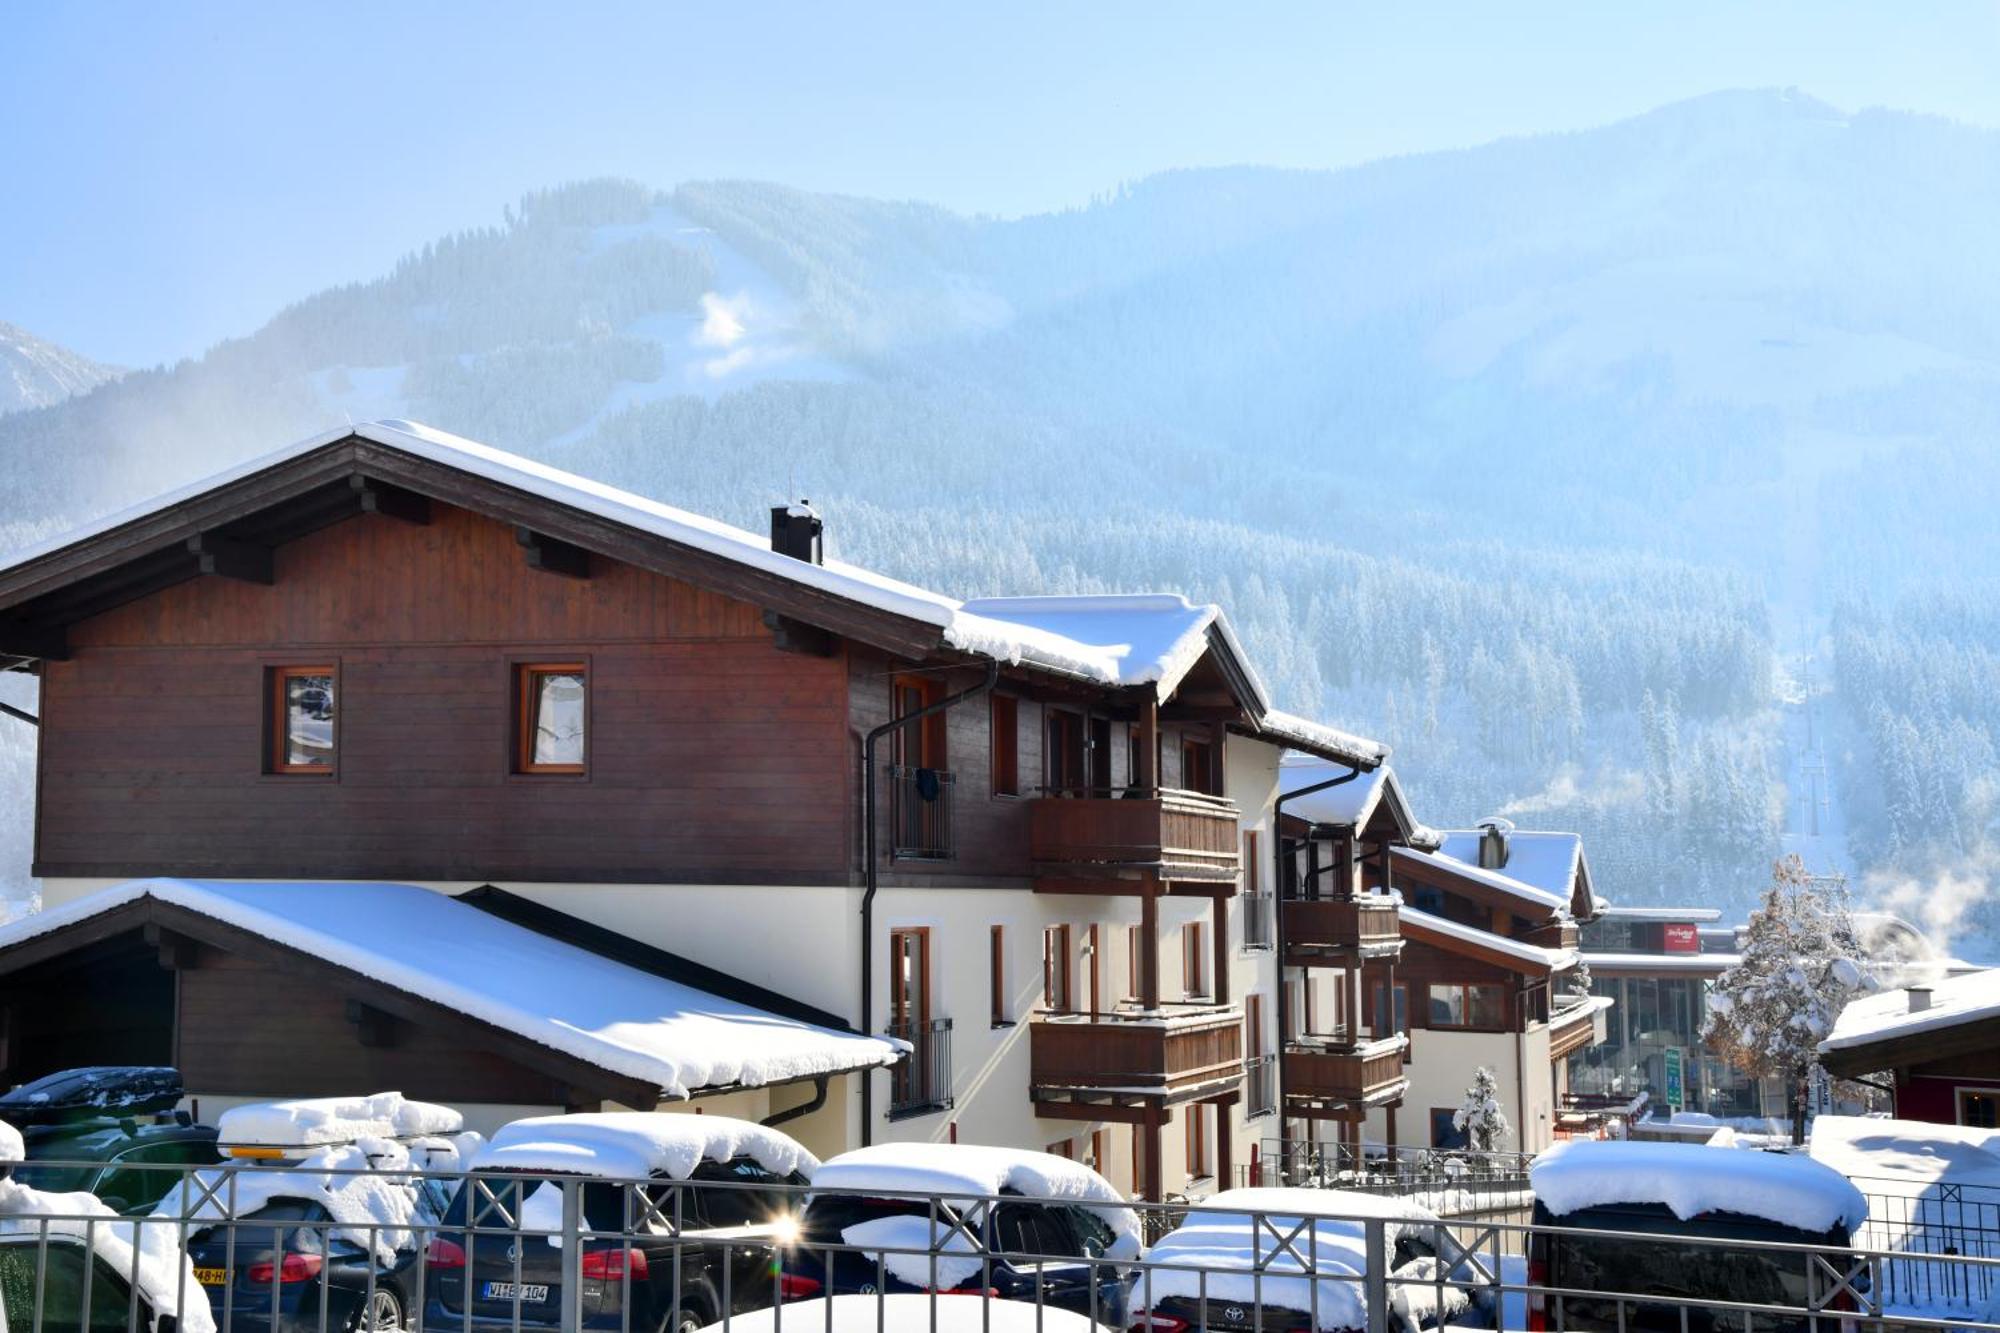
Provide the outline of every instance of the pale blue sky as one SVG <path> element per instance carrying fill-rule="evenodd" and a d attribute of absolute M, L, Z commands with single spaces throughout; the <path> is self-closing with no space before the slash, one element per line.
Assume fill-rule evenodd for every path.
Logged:
<path fill-rule="evenodd" d="M 2000 127 L 2000 0 L 1923 3 L 1482 3 L 1378 6 L 1133 3 L 877 4 L 378 4 L 88 4 L 67 0 L 0 0 L 0 317 L 112 363 L 145 364 L 198 353 L 219 338 L 249 332 L 287 302 L 337 282 L 373 277 L 406 251 L 448 230 L 492 222 L 523 190 L 608 173 L 659 184 L 728 175 L 1009 214 L 1063 206 L 1166 167 L 1250 163 L 1321 168 L 1520 133 L 1586 127 L 1717 88 L 1795 86 L 1846 109 L 1892 105 Z"/>

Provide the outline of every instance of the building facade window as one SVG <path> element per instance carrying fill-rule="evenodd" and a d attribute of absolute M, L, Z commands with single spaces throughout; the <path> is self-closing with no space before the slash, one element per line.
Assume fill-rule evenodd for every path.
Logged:
<path fill-rule="evenodd" d="M 1221 774 L 1215 746 L 1207 741 L 1183 740 L 1181 752 L 1181 788 L 1192 792 L 1217 795 L 1221 795 Z"/>
<path fill-rule="evenodd" d="M 1144 988 L 1143 969 L 1144 935 L 1141 926 L 1133 925 L 1127 927 L 1127 999 L 1137 1000 L 1142 997 Z"/>
<path fill-rule="evenodd" d="M 518 664 L 516 672 L 516 772 L 531 774 L 583 774 L 587 767 L 588 669 L 582 662 Z"/>
<path fill-rule="evenodd" d="M 1205 1105 L 1197 1103 L 1186 1107 L 1185 1122 L 1186 1172 L 1191 1181 L 1211 1175 L 1208 1124 L 1207 1119 L 1209 1108 Z"/>
<path fill-rule="evenodd" d="M 1958 1124 L 1965 1126 L 1986 1129 L 2000 1128 L 2000 1090 L 1988 1090 L 1963 1088 L 1958 1090 Z"/>
<path fill-rule="evenodd" d="M 1068 924 L 1045 927 L 1044 936 L 1044 977 L 1043 996 L 1044 1008 L 1051 1012 L 1062 1013 L 1072 1012 L 1072 984 L 1071 929 Z"/>
<path fill-rule="evenodd" d="M 1428 988 L 1429 1027 L 1440 1028 L 1496 1029 L 1504 1027 L 1504 988 L 1498 985 L 1432 984 Z"/>
<path fill-rule="evenodd" d="M 994 1028 L 1012 1025 L 1010 997 L 1006 973 L 1005 926 L 995 925 L 990 928 L 989 958 L 991 1023 Z"/>
<path fill-rule="evenodd" d="M 331 775 L 337 770 L 337 671 L 333 665 L 316 666 L 278 666 L 270 669 L 267 680 L 271 717 L 268 768 L 271 773 L 291 775 Z"/>
<path fill-rule="evenodd" d="M 1184 989 L 1187 996 L 1191 998 L 1208 995 L 1206 934 L 1202 923 L 1192 922 L 1183 926 L 1181 931 Z"/>
<path fill-rule="evenodd" d="M 991 698 L 990 720 L 991 732 L 991 787 L 994 796 L 1015 797 L 1020 795 L 1018 750 L 1019 746 L 1018 701 L 1013 696 L 994 694 Z"/>

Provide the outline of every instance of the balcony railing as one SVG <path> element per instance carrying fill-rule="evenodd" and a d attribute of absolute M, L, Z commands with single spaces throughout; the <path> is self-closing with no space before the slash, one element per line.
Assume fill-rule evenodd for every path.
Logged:
<path fill-rule="evenodd" d="M 1275 901 L 1270 893 L 1247 893 L 1242 896 L 1243 948 L 1247 951 L 1268 951 L 1275 946 Z"/>
<path fill-rule="evenodd" d="M 953 800 L 956 776 L 948 770 L 892 766 L 888 767 L 891 856 L 895 859 L 944 861 L 954 859 Z"/>
<path fill-rule="evenodd" d="M 1314 1104 L 1336 1104 L 1354 1108 L 1396 1101 L 1407 1086 L 1402 1059 L 1408 1038 L 1399 1036 L 1359 1041 L 1309 1037 L 1288 1045 L 1283 1054 L 1288 1100 Z"/>
<path fill-rule="evenodd" d="M 1031 1085 L 1037 1098 L 1083 1092 L 1111 1090 L 1137 1096 L 1167 1096 L 1212 1089 L 1223 1091 L 1243 1078 L 1243 1013 L 1235 1006 L 1171 1005 L 1152 1012 L 1051 1013 L 1038 1015 L 1030 1028 Z"/>
<path fill-rule="evenodd" d="M 1246 1117 L 1253 1118 L 1274 1112 L 1277 1108 L 1278 1056 L 1266 1053 L 1245 1061 L 1245 1097 Z"/>
<path fill-rule="evenodd" d="M 1402 942 L 1396 902 L 1386 895 L 1372 894 L 1354 898 L 1310 900 L 1289 898 L 1282 903 L 1287 965 L 1310 966 L 1334 957 L 1357 958 L 1391 957 L 1401 952 Z"/>
<path fill-rule="evenodd" d="M 1137 790 L 1119 795 L 1049 793 L 1030 802 L 1030 852 L 1038 882 L 1099 878 L 1138 880 L 1148 876 L 1164 879 L 1234 882 L 1240 869 L 1238 808 L 1225 797 L 1171 789 Z"/>
<path fill-rule="evenodd" d="M 909 1042 L 913 1048 L 909 1058 L 893 1067 L 888 1115 L 895 1118 L 951 1109 L 954 1104 L 952 1084 L 951 1041 L 952 1019 L 946 1018 L 920 1023 L 891 1023 L 886 1030 L 887 1035 Z"/>

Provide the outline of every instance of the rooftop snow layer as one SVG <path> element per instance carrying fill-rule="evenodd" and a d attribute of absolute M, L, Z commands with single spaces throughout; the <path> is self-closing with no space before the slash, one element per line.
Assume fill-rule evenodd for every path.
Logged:
<path fill-rule="evenodd" d="M 1514 939 L 1418 910 L 1405 904 L 1399 907 L 1399 919 L 1404 926 L 1432 932 L 1498 952 L 1527 964 L 1553 972 L 1563 970 L 1575 964 L 1579 956 L 1577 950 L 1544 947 Z"/>
<path fill-rule="evenodd" d="M 1617 919 L 1675 923 L 1707 923 L 1719 921 L 1722 914 L 1718 908 L 1620 905 L 1614 906 L 1608 904 L 1599 910 L 1601 915 Z"/>
<path fill-rule="evenodd" d="M 780 1130 L 725 1116 L 623 1112 L 530 1117 L 504 1125 L 472 1159 L 471 1168 L 586 1175 L 638 1181 L 659 1175 L 686 1180 L 703 1160 L 723 1163 L 747 1156 L 774 1174 L 784 1176 L 797 1172 L 811 1178 L 819 1166 L 817 1157 Z"/>
<path fill-rule="evenodd" d="M 1536 1158 L 1530 1169 L 1531 1186 L 1538 1202 L 1558 1217 L 1589 1208 L 1619 1204 L 1663 1204 L 1682 1221 L 1715 1211 L 1759 1218 L 1813 1234 L 1841 1225 L 1852 1233 L 1867 1217 L 1867 1203 L 1861 1192 L 1837 1171 L 1802 1156 L 1673 1143 L 1572 1140 L 1553 1146 Z"/>
<path fill-rule="evenodd" d="M 1989 969 L 1940 979 L 1931 984 L 1930 1007 L 1911 1013 L 1909 989 L 1886 990 L 1852 999 L 1838 1016 L 1831 1034 L 1818 1045 L 1821 1051 L 1845 1049 L 1894 1038 L 1929 1032 L 1985 1019 L 2000 1017 L 2000 969 Z"/>
<path fill-rule="evenodd" d="M 1207 647 L 1211 628 L 1242 663 L 1252 692 L 1251 711 L 1278 740 L 1301 742 L 1373 765 L 1387 753 L 1381 745 L 1269 709 L 1270 701 L 1218 607 L 1193 605 L 1179 595 L 995 598 L 967 603 L 834 559 L 818 565 L 772 551 L 768 537 L 418 423 L 389 420 L 338 428 L 295 443 L 20 551 L 0 565 L 0 574 L 351 436 L 475 475 L 629 528 L 675 542 L 850 601 L 938 628 L 941 644 L 1013 664 L 1026 664 L 1108 685 L 1159 683 L 1168 690 Z"/>
<path fill-rule="evenodd" d="M 1594 972 L 1601 970 L 1607 973 L 1664 971 L 1673 972 L 1722 973 L 1742 961 L 1740 954 L 1713 952 L 1687 953 L 1638 953 L 1590 951 L 1582 954 L 1582 960 Z"/>
<path fill-rule="evenodd" d="M 1392 848 L 1395 864 L 1435 867 L 1511 897 L 1530 907 L 1538 908 L 1552 915 L 1567 912 L 1569 904 L 1568 896 L 1553 894 L 1539 887 L 1513 877 L 1511 873 L 1486 869 L 1479 866 L 1476 859 L 1468 861 L 1442 852 L 1428 853 L 1407 848 Z"/>
<path fill-rule="evenodd" d="M 393 1090 L 365 1097 L 301 1099 L 290 1101 L 245 1104 L 225 1110 L 217 1121 L 218 1139 L 225 1144 L 301 1147 L 348 1142 L 365 1137 L 388 1139 L 457 1134 L 463 1127 L 463 1116 L 452 1107 L 409 1100 Z"/>
<path fill-rule="evenodd" d="M 623 965 L 422 888 L 394 883 L 263 883 L 156 879 L 129 882 L 0 926 L 0 949 L 147 898 L 199 913 L 483 1021 L 614 1073 L 657 1085 L 668 1100 L 732 1085 L 757 1086 L 894 1063 L 903 1052 L 900 1043 L 845 1033 L 789 1019 Z"/>
<path fill-rule="evenodd" d="M 1920 1198 L 1924 1187 L 1944 1183 L 1954 1188 L 1966 1185 L 2000 1189 L 2000 1135 L 1991 1129 L 1881 1118 L 1821 1114 L 1812 1120 L 1808 1155 L 1851 1179 L 1867 1179 L 1869 1192 Z M 1968 1212 L 1985 1206 L 1968 1200 Z"/>
<path fill-rule="evenodd" d="M 1095 1209 L 1121 1236 L 1136 1245 L 1139 1234 L 1138 1219 L 1115 1188 L 1092 1168 L 1076 1161 L 1032 1150 L 948 1143 L 899 1143 L 876 1145 L 847 1152 L 825 1162 L 813 1176 L 818 1189 L 957 1196 L 989 1196 L 1009 1190 L 1030 1198 L 1073 1200 L 1102 1207 Z"/>
<path fill-rule="evenodd" d="M 1400 824 L 1410 828 L 1412 841 L 1426 846 L 1437 836 L 1417 821 L 1392 769 L 1386 763 L 1339 784 L 1289 801 L 1285 811 L 1312 823 L 1364 829 L 1386 801 Z M 1334 761 L 1304 756 L 1284 760 L 1280 770 L 1281 790 L 1294 792 L 1345 776 L 1350 770 Z"/>
<path fill-rule="evenodd" d="M 1504 872 L 1511 879 L 1528 884 L 1568 903 L 1583 855 L 1582 840 L 1579 834 L 1570 832 L 1509 830 L 1506 834 L 1507 856 Z M 1481 830 L 1443 830 L 1440 850 L 1443 854 L 1477 866 Z"/>

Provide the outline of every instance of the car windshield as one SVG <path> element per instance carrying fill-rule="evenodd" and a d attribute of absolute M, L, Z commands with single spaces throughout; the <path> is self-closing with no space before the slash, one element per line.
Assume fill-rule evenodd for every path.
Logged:
<path fill-rule="evenodd" d="M 779 1177 L 749 1158 L 739 1157 L 727 1163 L 703 1162 L 690 1177 L 704 1225 L 715 1228 L 770 1224 L 794 1210 L 793 1196 L 777 1186 L 803 1183 L 803 1177 Z M 730 1188 L 702 1188 L 705 1184 L 727 1184 Z"/>

